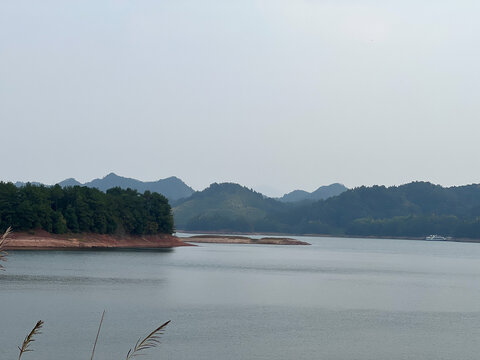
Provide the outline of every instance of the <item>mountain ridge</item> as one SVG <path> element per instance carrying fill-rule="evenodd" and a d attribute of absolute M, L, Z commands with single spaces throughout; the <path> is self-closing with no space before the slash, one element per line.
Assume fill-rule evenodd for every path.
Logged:
<path fill-rule="evenodd" d="M 387 187 L 377 185 L 369 187 L 363 186 L 348 190 L 324 200 L 311 201 L 285 202 L 264 197 L 260 194 L 239 185 L 230 183 L 214 184 L 205 190 L 179 202 L 173 209 L 177 229 L 192 231 L 256 232 L 265 233 L 349 235 L 366 236 L 424 237 L 433 234 L 465 238 L 480 238 L 480 185 L 476 184 L 446 188 L 426 182 L 412 182 L 404 185 Z"/>
<path fill-rule="evenodd" d="M 214 183 L 204 190 L 195 192 L 190 187 L 189 196 L 171 201 L 177 229 L 192 231 L 283 233 L 296 234 L 319 234 L 365 236 L 423 237 L 433 234 L 463 238 L 480 238 L 480 184 L 446 187 L 423 181 L 417 181 L 397 186 L 359 186 L 323 200 L 297 201 L 289 202 L 267 197 L 253 190 L 235 183 Z M 137 188 L 141 191 L 149 190 L 158 193 L 157 189 L 145 189 L 146 185 L 156 184 L 162 181 L 185 184 L 175 177 L 145 183 L 111 173 L 101 179 L 95 179 L 85 184 L 102 189 L 113 186 Z M 61 183 L 67 187 L 79 183 L 70 177 Z"/>
<path fill-rule="evenodd" d="M 312 192 L 308 192 L 303 190 L 294 190 L 290 192 L 285 194 L 277 200 L 284 202 L 311 201 L 322 200 L 326 199 L 330 197 L 339 195 L 343 192 L 349 189 L 342 184 L 338 183 L 333 183 L 329 185 L 321 186 Z"/>
<path fill-rule="evenodd" d="M 112 172 L 101 178 L 97 178 L 85 183 L 81 183 L 72 177 L 56 183 L 62 187 L 77 186 L 85 186 L 91 188 L 96 188 L 104 192 L 113 187 L 119 187 L 123 189 L 130 188 L 144 194 L 145 191 L 156 192 L 165 196 L 170 201 L 178 200 L 182 198 L 191 196 L 195 191 L 189 186 L 185 184 L 182 180 L 177 177 L 173 176 L 155 181 L 146 181 L 146 182 L 132 178 L 122 177 Z M 27 183 L 19 182 L 14 183 L 18 187 L 23 186 Z M 31 184 L 38 185 L 44 185 L 38 182 L 31 182 Z"/>

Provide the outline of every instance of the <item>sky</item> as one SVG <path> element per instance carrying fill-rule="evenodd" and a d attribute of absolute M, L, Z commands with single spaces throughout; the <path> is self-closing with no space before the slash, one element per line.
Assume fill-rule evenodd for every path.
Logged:
<path fill-rule="evenodd" d="M 1 181 L 39 181 L 49 185 L 71 177 L 84 182 L 112 173 L 148 181 L 177 176 L 198 191 L 215 182 L 236 182 L 274 197 L 297 188 L 312 191 L 321 185 L 339 182 L 349 187 L 378 184 L 397 185 L 418 180 L 449 186 L 480 182 L 480 167 L 476 162 L 480 149 L 480 66 L 480 1 L 309 0 L 127 1 L 122 0 L 48 1 L 4 0 L 0 2 L 0 77 Z"/>

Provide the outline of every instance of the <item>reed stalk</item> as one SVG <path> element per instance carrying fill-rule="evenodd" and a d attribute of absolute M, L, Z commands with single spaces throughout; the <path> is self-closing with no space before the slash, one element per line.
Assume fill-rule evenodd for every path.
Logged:
<path fill-rule="evenodd" d="M 101 328 L 104 318 L 105 313 L 105 309 L 102 314 L 102 315 L 97 332 L 97 333 L 94 344 L 90 360 L 93 360 L 95 352 L 96 347 L 98 340 Z"/>

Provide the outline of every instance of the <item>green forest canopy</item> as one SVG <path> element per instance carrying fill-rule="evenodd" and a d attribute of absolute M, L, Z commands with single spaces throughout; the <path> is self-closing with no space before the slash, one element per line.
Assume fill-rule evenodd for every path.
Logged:
<path fill-rule="evenodd" d="M 96 233 L 105 234 L 124 233 L 133 235 L 156 234 L 162 233 L 170 234 L 174 231 L 173 218 L 168 200 L 161 194 L 145 191 L 142 195 L 135 190 L 115 188 L 109 189 L 105 193 L 97 189 L 78 186 L 62 188 L 58 185 L 50 187 L 27 184 L 21 187 L 17 187 L 11 183 L 0 182 L 0 232 L 11 226 L 18 231 L 41 229 L 53 233 Z"/>
<path fill-rule="evenodd" d="M 413 182 L 405 185 L 388 187 L 382 186 L 360 187 L 346 191 L 337 196 L 314 202 L 282 203 L 269 198 L 237 184 L 213 184 L 205 190 L 177 203 L 174 209 L 175 220 L 178 228 L 191 231 L 210 231 L 261 232 L 303 234 L 316 234 L 376 236 L 423 237 L 430 234 L 468 238 L 480 238 L 480 185 L 470 185 L 446 188 L 426 182 Z"/>
<path fill-rule="evenodd" d="M 469 238 L 480 238 L 480 185 L 473 185 L 445 188 L 425 182 L 415 182 L 404 185 L 388 187 L 383 186 L 361 187 L 349 190 L 329 199 L 313 202 L 283 203 L 236 184 L 213 184 L 208 188 L 178 202 L 174 210 L 177 227 L 186 230 L 196 231 L 257 232 L 375 236 L 423 237 L 430 234 Z M 11 226 L 17 231 L 39 229 L 54 233 L 77 232 L 143 234 L 172 233 L 174 229 L 171 208 L 165 196 L 147 191 L 142 194 L 132 189 L 111 188 L 105 193 L 97 189 L 77 186 L 63 188 L 57 185 L 52 187 L 28 185 L 18 188 L 13 184 L 0 182 L 0 232 Z"/>

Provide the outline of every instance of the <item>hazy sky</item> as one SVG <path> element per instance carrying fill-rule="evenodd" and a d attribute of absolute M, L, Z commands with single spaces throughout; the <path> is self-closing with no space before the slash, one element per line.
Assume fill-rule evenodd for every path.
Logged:
<path fill-rule="evenodd" d="M 1 161 L 0 180 L 54 183 L 71 176 L 83 182 L 112 173 L 148 181 L 176 175 L 198 191 L 213 182 L 233 181 L 269 193 L 274 195 L 299 188 L 311 191 L 321 185 L 339 181 L 349 187 L 376 184 L 394 185 L 422 179 L 445 185 L 480 183 L 480 167 L 477 160 L 480 149 L 480 36 L 480 1 L 301 0 L 135 1 L 38 1 L 4 0 L 0 2 L 0 87 Z"/>

